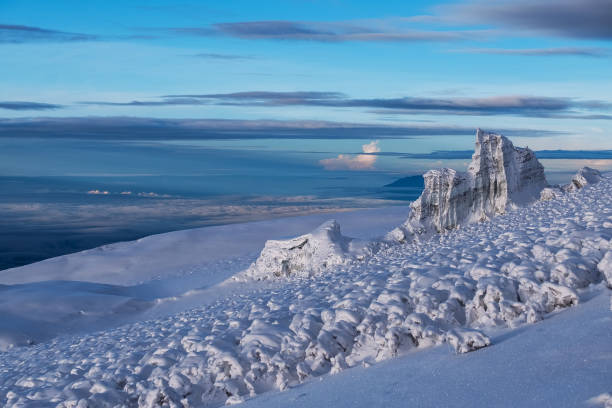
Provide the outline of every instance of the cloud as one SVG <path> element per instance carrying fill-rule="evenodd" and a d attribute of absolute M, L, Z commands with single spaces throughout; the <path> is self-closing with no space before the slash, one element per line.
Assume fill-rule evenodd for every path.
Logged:
<path fill-rule="evenodd" d="M 36 102 L 16 101 L 0 101 L 0 109 L 15 110 L 46 110 L 59 109 L 64 107 L 56 104 L 42 103 Z"/>
<path fill-rule="evenodd" d="M 538 159 L 578 159 L 601 160 L 607 160 L 612 159 L 612 150 L 540 150 L 535 152 Z M 418 159 L 441 160 L 470 159 L 474 150 L 456 151 L 448 151 L 442 150 L 428 153 L 384 153 L 384 155 L 391 155 L 398 156 L 405 159 Z"/>
<path fill-rule="evenodd" d="M 444 20 L 483 25 L 499 25 L 514 29 L 521 29 L 541 34 L 582 39 L 597 39 L 608 40 L 612 39 L 612 3 L 608 0 L 513 0 L 489 1 L 480 0 L 438 7 L 439 14 Z"/>
<path fill-rule="evenodd" d="M 321 42 L 446 42 L 474 38 L 478 35 L 483 36 L 488 30 L 481 30 L 477 32 L 469 30 L 420 30 L 405 26 L 405 22 L 398 18 L 355 22 L 345 22 L 341 21 L 331 22 L 296 21 L 278 20 L 216 23 L 205 27 L 189 27 L 169 28 L 172 33 L 197 36 L 226 36 L 244 39 L 257 40 L 312 41 Z"/>
<path fill-rule="evenodd" d="M 327 170 L 372 170 L 377 159 L 375 154 L 381 151 L 378 145 L 379 141 L 377 140 L 366 144 L 362 145 L 362 151 L 366 154 L 352 155 L 339 154 L 336 158 L 323 159 L 318 162 Z"/>
<path fill-rule="evenodd" d="M 584 101 L 566 97 L 551 97 L 520 95 L 508 95 L 477 98 L 457 97 L 447 98 L 413 97 L 356 99 L 337 92 L 296 91 L 286 92 L 250 91 L 242 92 L 211 94 L 198 94 L 166 95 L 157 101 L 101 102 L 81 102 L 86 104 L 120 106 L 206 105 L 275 107 L 282 106 L 311 106 L 337 108 L 371 108 L 377 113 L 389 114 L 428 115 L 468 115 L 479 116 L 506 115 L 549 118 L 596 119 L 612 119 L 612 116 L 593 111 L 607 111 L 612 109 L 612 103 L 605 101 Z"/>
<path fill-rule="evenodd" d="M 612 55 L 612 50 L 606 48 L 588 47 L 558 47 L 554 48 L 543 48 L 521 49 L 480 48 L 472 48 L 456 50 L 452 52 L 458 52 L 478 54 L 514 55 L 525 56 L 572 56 L 595 57 L 597 58 L 608 57 Z"/>
<path fill-rule="evenodd" d="M 333 139 L 408 138 L 415 136 L 458 135 L 473 135 L 476 127 L 468 127 L 444 125 L 388 125 L 319 121 L 242 120 L 214 119 L 170 119 L 123 117 L 40 118 L 24 118 L 0 119 L 0 136 L 46 138 L 65 138 L 111 140 L 125 140 L 126 136 L 131 140 L 161 140 L 190 139 L 195 140 L 218 139 L 256 139 L 260 138 Z M 495 129 L 507 135 L 528 135 L 532 137 L 566 134 L 563 132 L 540 129 L 513 129 Z"/>
<path fill-rule="evenodd" d="M 193 57 L 205 59 L 218 60 L 223 60 L 227 61 L 232 60 L 248 60 L 255 59 L 256 57 L 249 55 L 222 54 L 218 53 L 199 53 L 191 55 Z"/>
<path fill-rule="evenodd" d="M 0 24 L 0 43 L 17 43 L 40 42 L 65 42 L 88 41 L 97 40 L 98 36 L 87 34 L 66 32 L 29 26 L 19 25 Z"/>

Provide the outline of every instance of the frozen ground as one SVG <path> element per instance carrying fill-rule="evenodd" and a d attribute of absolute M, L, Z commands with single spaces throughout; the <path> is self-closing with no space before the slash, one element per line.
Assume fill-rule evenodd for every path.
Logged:
<path fill-rule="evenodd" d="M 6 300 L 0 307 L 12 313 L 6 327 L 13 327 L 12 321 L 31 328 L 48 302 L 50 316 L 71 293 L 84 294 L 65 308 L 72 317 L 76 305 L 87 305 L 90 293 L 102 293 L 101 300 L 92 295 L 91 308 L 102 316 L 97 322 L 130 316 L 135 321 L 94 333 L 71 332 L 27 347 L 15 347 L 0 354 L 0 404 L 9 407 L 217 406 L 249 400 L 247 404 L 266 406 L 404 406 L 410 403 L 419 406 L 574 406 L 591 402 L 603 405 L 612 387 L 612 333 L 609 291 L 602 280 L 612 248 L 612 180 L 606 178 L 598 184 L 451 232 L 412 244 L 378 243 L 364 259 L 353 258 L 320 270 L 313 277 L 252 281 L 245 279 L 222 281 L 247 267 L 267 238 L 288 238 L 311 231 L 322 219 L 282 221 L 258 228 L 231 226 L 215 235 L 188 231 L 167 240 L 168 234 L 106 248 L 107 257 L 99 254 L 103 249 L 0 273 Z M 345 235 L 365 239 L 380 235 L 402 222 L 406 215 L 378 210 L 363 214 L 335 214 Z M 28 308 L 24 299 L 37 299 L 59 289 L 64 287 L 67 295 Z M 43 282 L 49 269 L 54 278 L 81 282 Z M 75 320 L 92 318 L 86 309 Z M 7 334 L 4 348 L 12 341 Z"/>

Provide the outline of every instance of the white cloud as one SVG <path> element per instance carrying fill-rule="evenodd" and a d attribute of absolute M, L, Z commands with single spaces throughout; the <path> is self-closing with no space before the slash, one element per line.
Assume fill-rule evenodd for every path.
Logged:
<path fill-rule="evenodd" d="M 381 151 L 378 145 L 379 141 L 377 140 L 366 144 L 362 145 L 362 151 L 366 154 L 352 155 L 339 154 L 336 158 L 323 159 L 318 162 L 327 170 L 366 170 L 373 169 L 378 156 L 373 154 Z"/>

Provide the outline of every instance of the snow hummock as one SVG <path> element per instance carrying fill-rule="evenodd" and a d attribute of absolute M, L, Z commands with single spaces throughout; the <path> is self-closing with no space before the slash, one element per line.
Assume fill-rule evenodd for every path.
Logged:
<path fill-rule="evenodd" d="M 567 185 L 563 186 L 563 189 L 568 192 L 576 191 L 583 188 L 588 185 L 597 183 L 601 180 L 602 176 L 598 170 L 587 167 L 583 167 L 572 177 L 571 182 Z"/>
<path fill-rule="evenodd" d="M 402 241 L 418 238 L 419 234 L 430 232 L 442 232 L 454 229 L 461 225 L 487 220 L 496 215 L 505 213 L 507 209 L 531 203 L 539 198 L 540 191 L 548 185 L 544 173 L 544 169 L 531 149 L 515 147 L 509 139 L 502 135 L 477 129 L 475 150 L 467 172 L 460 172 L 447 168 L 436 170 L 431 170 L 424 174 L 425 188 L 421 196 L 411 204 L 411 212 L 407 221 L 389 235 L 391 239 Z"/>
<path fill-rule="evenodd" d="M 308 277 L 334 266 L 342 264 L 351 256 L 359 253 L 362 248 L 353 238 L 346 237 L 341 234 L 340 225 L 334 220 L 329 220 L 308 234 L 287 240 L 268 240 L 256 261 L 249 267 L 244 276 L 258 280 L 271 279 L 285 277 L 296 277 L 301 278 Z"/>

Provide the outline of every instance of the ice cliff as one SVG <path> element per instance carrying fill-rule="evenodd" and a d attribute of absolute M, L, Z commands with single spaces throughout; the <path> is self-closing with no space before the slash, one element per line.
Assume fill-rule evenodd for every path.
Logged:
<path fill-rule="evenodd" d="M 285 277 L 308 277 L 321 271 L 331 266 L 344 263 L 348 256 L 352 253 L 358 252 L 358 248 L 353 239 L 342 235 L 340 230 L 340 226 L 334 219 L 324 223 L 310 233 L 287 240 L 268 240 L 258 258 L 245 273 L 247 277 L 261 280 Z"/>
<path fill-rule="evenodd" d="M 399 241 L 412 240 L 422 233 L 433 232 L 438 233 L 454 229 L 461 225 L 490 219 L 494 215 L 505 213 L 507 209 L 532 202 L 539 198 L 540 191 L 548 185 L 544 173 L 544 169 L 531 149 L 515 147 L 509 139 L 502 135 L 477 129 L 475 150 L 467 172 L 460 172 L 447 168 L 436 170 L 431 170 L 424 174 L 425 188 L 420 197 L 411 204 L 411 212 L 407 221 L 390 233 L 390 238 Z"/>

